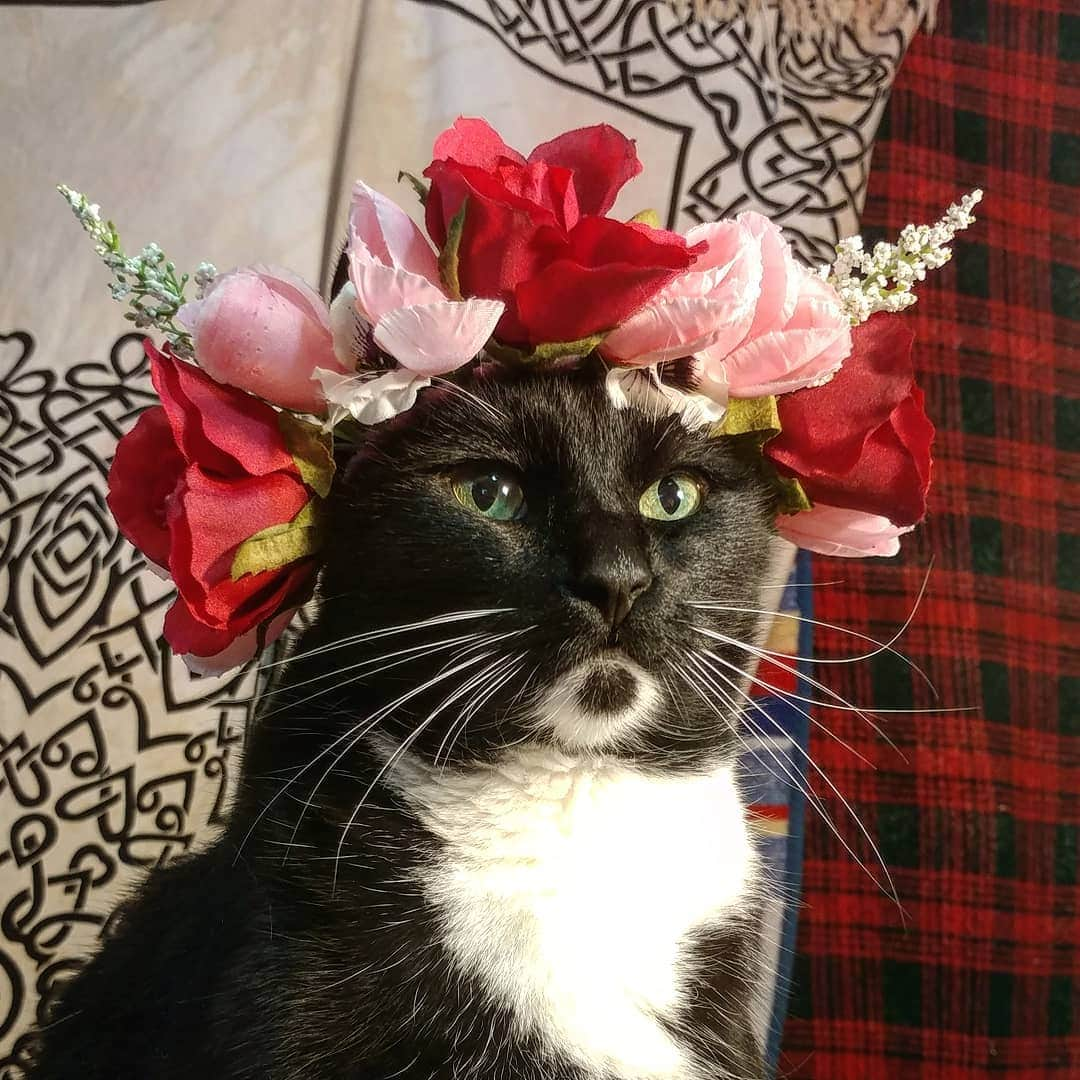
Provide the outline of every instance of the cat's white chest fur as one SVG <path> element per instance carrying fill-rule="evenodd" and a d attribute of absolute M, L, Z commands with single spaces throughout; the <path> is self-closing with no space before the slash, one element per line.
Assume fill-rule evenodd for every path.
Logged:
<path fill-rule="evenodd" d="M 424 873 L 424 888 L 442 913 L 446 945 L 461 967 L 485 983 L 495 1000 L 508 1003 L 521 1026 L 593 1072 L 636 1080 L 691 1080 L 696 1073 L 657 1018 L 674 1013 L 685 990 L 685 945 L 687 933 L 735 911 L 756 877 L 756 861 L 730 768 L 690 777 L 660 778 L 613 761 L 579 761 L 538 747 L 524 747 L 498 767 L 450 777 L 409 764 L 398 777 L 402 792 L 445 846 Z"/>

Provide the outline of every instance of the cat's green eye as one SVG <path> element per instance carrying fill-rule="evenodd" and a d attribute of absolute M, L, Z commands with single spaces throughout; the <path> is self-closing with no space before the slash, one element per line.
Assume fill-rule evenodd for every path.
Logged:
<path fill-rule="evenodd" d="M 701 484 L 688 474 L 671 474 L 660 479 L 651 485 L 642 495 L 639 502 L 640 513 L 646 518 L 664 522 L 675 522 L 689 517 L 699 509 L 702 501 L 703 493 Z"/>
<path fill-rule="evenodd" d="M 519 482 L 509 471 L 493 467 L 460 469 L 453 479 L 452 485 L 454 494 L 460 504 L 471 511 L 493 520 L 506 521 L 518 519 L 523 515 L 525 507 L 524 493 Z"/>

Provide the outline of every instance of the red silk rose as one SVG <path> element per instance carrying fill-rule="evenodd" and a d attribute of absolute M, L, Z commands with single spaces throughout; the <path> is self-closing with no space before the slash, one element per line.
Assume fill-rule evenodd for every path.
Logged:
<path fill-rule="evenodd" d="M 611 329 L 642 307 L 653 295 L 691 264 L 696 253 L 680 235 L 643 225 L 605 218 L 622 186 L 642 170 L 632 141 L 605 124 L 568 132 L 534 149 L 527 159 L 512 148 L 483 120 L 461 118 L 435 141 L 432 164 L 423 173 L 432 183 L 426 203 L 427 230 L 437 247 L 444 247 L 453 217 L 467 205 L 457 253 L 457 272 L 462 296 L 498 299 L 507 305 L 496 332 L 501 342 L 521 346 L 576 341 Z"/>
<path fill-rule="evenodd" d="M 784 475 L 796 477 L 812 501 L 884 517 L 897 526 L 913 526 L 925 517 L 934 427 L 925 412 L 923 392 L 915 385 L 911 353 L 913 336 L 899 315 L 879 313 L 851 330 L 852 351 L 834 377 L 825 385 L 778 396 L 777 407 L 783 430 L 763 450 Z"/>
<path fill-rule="evenodd" d="M 226 670 L 253 656 L 259 645 L 284 630 L 289 619 L 277 617 L 304 600 L 317 568 L 311 557 L 283 563 L 282 533 L 307 528 L 306 510 L 314 497 L 283 434 L 282 414 L 248 394 L 218 383 L 196 368 L 176 358 L 167 347 L 160 353 L 147 341 L 153 383 L 163 403 L 144 412 L 132 430 L 120 440 L 110 471 L 108 502 L 122 532 L 150 561 L 168 569 L 179 595 L 165 617 L 164 636 L 176 653 L 197 659 L 190 665 L 201 671 Z M 238 561 L 238 551 L 254 537 L 264 545 Z M 273 529 L 270 542 L 255 535 Z"/>

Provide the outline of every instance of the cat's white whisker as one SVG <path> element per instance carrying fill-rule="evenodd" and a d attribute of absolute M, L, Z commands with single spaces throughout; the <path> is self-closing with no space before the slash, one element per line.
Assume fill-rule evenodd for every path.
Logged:
<path fill-rule="evenodd" d="M 691 653 L 686 658 L 688 662 L 692 663 L 699 678 L 727 707 L 729 711 L 726 715 L 690 676 L 686 670 L 679 666 L 673 666 L 673 670 L 680 676 L 731 732 L 733 736 L 746 752 L 753 753 L 752 749 L 743 737 L 738 728 L 738 720 L 743 710 L 710 677 L 707 671 L 700 664 L 695 653 Z M 809 798 L 814 798 L 808 789 L 799 785 L 797 780 L 787 773 L 787 782 L 795 784 L 796 788 Z M 784 784 L 784 778 L 776 775 L 766 764 L 767 770 L 776 782 Z M 771 748 L 765 747 L 772 757 L 776 758 Z"/>
<path fill-rule="evenodd" d="M 701 689 L 683 672 L 679 672 L 706 703 L 712 707 L 719 717 L 729 723 L 736 721 L 743 723 L 762 740 L 758 747 L 751 747 L 735 727 L 735 737 L 746 753 L 753 754 L 780 785 L 787 783 L 802 795 L 856 862 L 877 885 L 877 880 L 846 841 L 819 798 L 802 776 L 783 760 L 771 745 L 767 735 L 748 716 L 745 709 L 717 684 L 695 654 L 687 658 L 693 663 L 705 685 L 723 701 L 731 711 L 731 716 L 725 716 Z M 780 771 L 780 777 L 760 755 L 763 751 Z"/>
<path fill-rule="evenodd" d="M 475 404 L 485 411 L 492 419 L 510 421 L 510 416 L 504 411 L 499 409 L 491 403 L 484 400 L 463 386 L 451 380 L 438 376 L 432 376 L 432 383 L 447 390 L 458 394 L 465 399 Z"/>
<path fill-rule="evenodd" d="M 923 669 L 903 653 L 893 647 L 909 628 L 924 598 L 933 566 L 932 561 L 927 570 L 911 609 L 899 629 L 885 642 L 840 625 L 807 617 L 791 612 L 728 605 L 718 601 L 688 601 L 687 606 L 709 610 L 758 615 L 788 619 L 840 633 L 876 646 L 873 651 L 855 656 L 838 658 L 825 658 L 793 656 L 806 662 L 821 663 L 855 663 L 871 659 L 884 652 L 894 655 L 920 676 L 936 698 L 938 694 L 932 681 Z M 787 653 L 771 653 L 771 655 L 788 656 L 794 655 Z"/>
<path fill-rule="evenodd" d="M 332 691 L 338 691 L 363 680 L 415 661 L 420 660 L 448 648 L 457 647 L 462 638 L 455 638 L 445 642 L 426 643 L 422 650 L 363 671 L 342 682 L 336 682 L 296 701 L 290 701 L 279 707 L 258 715 L 261 722 L 272 717 L 318 699 Z M 329 672 L 312 681 L 320 681 L 327 678 L 340 676 L 344 670 L 353 670 L 367 665 L 362 663 L 349 668 Z"/>
<path fill-rule="evenodd" d="M 295 823 L 292 834 L 292 840 L 297 836 L 303 820 L 316 794 L 322 785 L 349 752 L 386 717 L 403 704 L 452 675 L 491 655 L 490 650 L 469 660 L 464 660 L 449 669 L 444 668 L 426 682 L 402 695 L 387 705 L 382 707 L 369 717 L 365 726 L 334 759 L 313 787 Z M 489 647 L 505 638 L 515 636 L 523 631 L 512 631 L 502 635 L 492 635 L 490 640 L 486 643 Z"/>
<path fill-rule="evenodd" d="M 865 722 L 902 760 L 907 760 L 904 754 L 872 716 L 805 672 L 801 672 L 796 668 L 778 657 L 767 655 L 761 651 L 735 638 L 694 627 L 696 631 L 714 640 L 718 640 L 759 659 L 767 660 L 829 696 L 833 702 L 818 702 L 774 688 L 775 692 L 787 696 L 792 696 L 824 708 L 852 712 Z M 912 710 L 874 710 L 878 713 L 893 712 L 908 713 Z M 707 656 L 715 656 L 708 650 L 703 650 Z"/>
<path fill-rule="evenodd" d="M 746 643 L 738 639 L 704 627 L 692 626 L 695 631 L 715 641 L 719 641 L 749 653 L 759 659 L 766 660 L 802 678 L 814 688 L 831 697 L 838 705 L 825 702 L 811 702 L 826 708 L 855 712 L 874 727 L 887 742 L 887 736 L 869 719 L 869 715 L 901 715 L 938 714 L 969 711 L 971 707 L 963 706 L 952 707 L 912 708 L 880 708 L 876 706 L 871 710 L 863 709 L 848 701 L 820 681 L 790 665 L 786 660 L 802 658 L 764 650 Z"/>
<path fill-rule="evenodd" d="M 486 682 L 479 687 L 473 699 L 460 711 L 457 719 L 448 729 L 433 758 L 433 766 L 438 767 L 440 755 L 446 750 L 443 768 L 449 763 L 449 759 L 458 738 L 466 729 L 469 722 L 500 688 L 520 671 L 520 663 L 526 654 L 521 653 L 506 659 L 505 670 L 497 669 Z"/>
<path fill-rule="evenodd" d="M 699 655 L 706 657 L 714 664 L 719 664 L 739 676 L 747 679 L 752 683 L 781 697 L 792 708 L 825 734 L 870 768 L 876 769 L 876 765 L 809 712 L 793 702 L 802 701 L 817 705 L 822 704 L 813 699 L 809 699 L 774 686 L 707 649 L 701 649 Z M 859 712 L 853 708 L 849 711 Z"/>
<path fill-rule="evenodd" d="M 366 727 L 371 721 L 370 717 L 358 722 L 324 748 L 306 764 L 294 773 L 292 777 L 270 798 L 257 815 L 238 846 L 234 861 L 234 865 L 245 845 L 263 818 L 277 800 L 303 775 L 316 765 L 321 759 L 343 743 L 351 739 L 346 749 L 334 760 L 339 762 L 367 731 Z M 388 711 L 399 706 L 455 672 L 451 671 L 438 674 L 420 686 L 408 691 L 373 715 L 380 719 Z M 304 802 L 305 810 L 310 807 L 312 795 Z M 353 738 L 358 729 L 363 729 L 358 737 Z M 287 708 L 291 708 L 300 703 L 291 703 Z M 403 663 L 397 660 L 391 667 Z M 352 683 L 358 679 L 348 680 Z M 293 839 L 297 836 L 294 830 Z M 364 677 L 373 673 L 365 673 Z M 466 665 L 475 661 L 468 661 Z"/>
<path fill-rule="evenodd" d="M 336 851 L 339 858 L 350 831 L 355 823 L 356 818 L 367 799 L 382 779 L 411 747 L 441 712 L 474 686 L 476 679 L 484 675 L 490 668 L 485 668 L 478 675 L 474 675 L 446 698 L 429 714 L 427 718 L 412 731 L 393 752 L 370 783 L 354 808 L 341 834 Z M 489 657 L 491 653 L 487 652 L 465 661 L 450 671 L 440 676 L 441 680 Z M 338 874 L 338 863 L 336 860 L 332 880 L 332 894 L 336 889 Z"/>
<path fill-rule="evenodd" d="M 292 682 L 276 689 L 267 691 L 261 696 L 260 700 L 329 679 L 338 679 L 344 674 L 400 657 L 409 657 L 415 659 L 422 659 L 434 653 L 457 645 L 484 639 L 486 635 L 482 631 L 434 642 L 426 642 L 365 659 L 341 668 L 336 668 L 300 682 Z"/>
<path fill-rule="evenodd" d="M 870 832 L 854 809 L 825 771 L 796 740 L 791 740 L 792 748 L 803 757 L 807 764 L 827 786 L 847 812 L 866 841 L 885 876 L 884 885 L 859 859 L 849 844 L 838 833 L 838 837 L 847 850 L 879 888 L 902 909 L 897 891 L 887 864 Z M 750 706 L 779 733 L 786 735 L 785 731 L 760 703 L 756 701 L 732 679 L 710 665 L 710 670 Z M 744 712 L 741 719 L 764 737 L 763 729 Z"/>
<path fill-rule="evenodd" d="M 319 647 L 258 666 L 255 671 L 261 673 L 288 664 L 307 659 L 364 642 L 411 631 L 438 627 L 449 623 L 514 612 L 515 608 L 488 608 L 486 609 L 471 609 L 445 613 L 425 619 L 348 636 Z"/>

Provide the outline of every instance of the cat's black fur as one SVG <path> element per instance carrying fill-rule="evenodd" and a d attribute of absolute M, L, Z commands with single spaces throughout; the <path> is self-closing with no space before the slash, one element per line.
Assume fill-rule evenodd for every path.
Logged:
<path fill-rule="evenodd" d="M 612 750 L 657 770 L 697 768 L 733 753 L 731 730 L 671 672 L 694 644 L 693 620 L 748 640 L 756 633 L 753 616 L 688 610 L 684 601 L 726 598 L 753 608 L 767 570 L 772 507 L 755 457 L 671 420 L 610 408 L 599 370 L 476 379 L 462 390 L 428 390 L 407 416 L 373 430 L 368 446 L 340 470 L 331 501 L 321 608 L 251 732 L 238 799 L 227 830 L 210 849 L 156 872 L 119 918 L 114 936 L 66 992 L 43 1034 L 34 1080 L 581 1080 L 586 1075 L 517 1032 L 508 1011 L 457 970 L 441 947 L 433 910 L 412 871 L 438 843 L 385 783 L 377 783 L 335 859 L 343 827 L 381 766 L 369 741 L 341 741 L 359 720 L 453 664 L 454 650 L 407 660 L 358 681 L 362 660 L 470 633 L 524 632 L 456 656 L 492 655 L 392 711 L 377 730 L 400 744 L 465 677 L 491 661 L 522 654 L 520 669 L 474 716 L 448 753 L 449 769 L 463 769 L 537 733 L 524 708 L 552 679 L 586 656 L 614 644 L 671 687 L 663 724 Z M 694 1004 L 669 1027 L 698 1051 L 709 1078 L 760 1078 L 762 1068 L 748 1018 L 754 979 L 753 929 L 736 924 L 698 936 Z M 506 462 L 521 475 L 529 507 L 522 521 L 494 522 L 466 511 L 451 495 L 450 475 L 461 462 Z M 708 489 L 702 511 L 678 525 L 647 521 L 638 512 L 639 495 L 651 482 L 675 469 L 697 475 Z M 318 652 L 359 633 L 416 622 L 444 613 L 488 608 L 505 612 Z M 438 753 L 467 696 L 414 737 L 412 751 L 429 762 Z M 617 628 L 607 612 L 612 591 L 641 588 L 647 584 Z M 712 644 L 730 663 L 743 664 L 740 654 Z"/>

